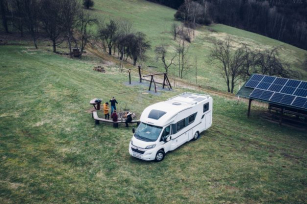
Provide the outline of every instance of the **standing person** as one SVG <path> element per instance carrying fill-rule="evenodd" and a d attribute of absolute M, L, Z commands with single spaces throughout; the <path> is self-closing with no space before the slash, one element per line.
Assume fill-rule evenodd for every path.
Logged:
<path fill-rule="evenodd" d="M 111 117 L 113 121 L 113 127 L 116 128 L 118 127 L 118 122 L 117 124 L 118 118 L 118 116 L 115 109 L 113 113 L 111 116 Z"/>
<path fill-rule="evenodd" d="M 132 116 L 131 112 L 127 112 L 127 117 L 125 122 L 126 126 L 127 128 L 128 126 L 128 122 L 129 124 L 132 120 Z"/>
<path fill-rule="evenodd" d="M 106 104 L 105 102 L 103 106 L 104 110 L 105 119 L 108 119 L 109 121 L 109 109 L 108 102 L 106 102 Z"/>
<path fill-rule="evenodd" d="M 118 104 L 118 103 L 114 97 L 114 95 L 111 100 L 110 98 L 111 106 L 111 116 L 113 112 L 115 109 L 116 111 L 116 104 Z"/>

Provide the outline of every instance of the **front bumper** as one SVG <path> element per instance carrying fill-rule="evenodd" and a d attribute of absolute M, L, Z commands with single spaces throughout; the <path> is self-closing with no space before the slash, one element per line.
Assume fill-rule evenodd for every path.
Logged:
<path fill-rule="evenodd" d="M 136 147 L 137 146 L 132 146 L 130 142 L 129 147 L 129 154 L 134 157 L 140 159 L 148 161 L 155 160 L 156 153 L 155 149 L 149 149 L 149 150 Z"/>

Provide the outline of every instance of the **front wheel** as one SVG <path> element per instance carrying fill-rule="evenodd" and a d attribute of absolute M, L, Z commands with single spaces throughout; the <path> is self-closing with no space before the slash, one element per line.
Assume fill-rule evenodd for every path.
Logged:
<path fill-rule="evenodd" d="M 195 132 L 193 139 L 194 140 L 200 139 L 199 138 L 199 132 Z"/>
<path fill-rule="evenodd" d="M 164 159 L 165 155 L 164 151 L 163 150 L 159 150 L 156 155 L 155 160 L 158 162 L 162 161 Z"/>

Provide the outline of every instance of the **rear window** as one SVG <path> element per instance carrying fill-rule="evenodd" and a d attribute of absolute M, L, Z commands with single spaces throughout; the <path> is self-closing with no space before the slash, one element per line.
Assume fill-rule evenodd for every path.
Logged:
<path fill-rule="evenodd" d="M 162 117 L 162 116 L 166 114 L 166 112 L 158 110 L 153 109 L 153 111 L 152 109 L 148 116 L 148 118 L 154 119 L 157 120 Z"/>

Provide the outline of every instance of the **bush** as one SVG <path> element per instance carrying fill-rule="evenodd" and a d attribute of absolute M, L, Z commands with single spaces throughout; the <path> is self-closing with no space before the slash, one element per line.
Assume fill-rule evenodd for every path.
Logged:
<path fill-rule="evenodd" d="M 94 6 L 94 1 L 92 0 L 84 0 L 83 3 L 83 4 L 86 9 L 90 9 L 89 8 Z"/>

